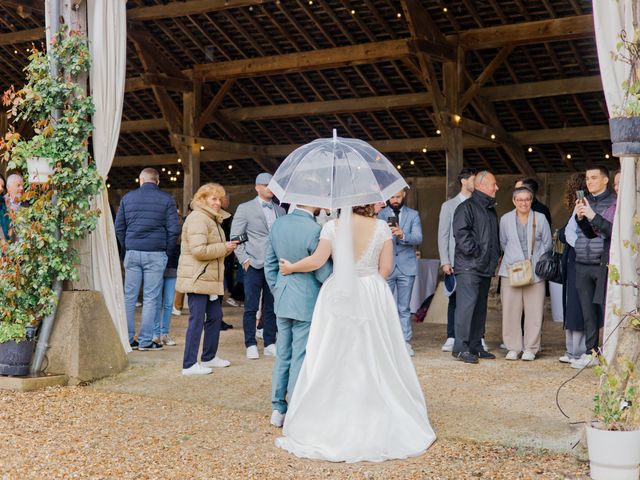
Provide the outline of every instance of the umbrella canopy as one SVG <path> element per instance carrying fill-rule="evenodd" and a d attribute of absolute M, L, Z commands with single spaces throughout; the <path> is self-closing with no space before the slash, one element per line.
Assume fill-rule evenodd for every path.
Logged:
<path fill-rule="evenodd" d="M 333 138 L 318 139 L 298 148 L 285 159 L 274 175 L 268 186 L 281 202 L 331 209 L 336 209 L 385 201 L 408 185 L 393 165 L 384 155 L 363 140 L 337 137 L 335 129 Z"/>

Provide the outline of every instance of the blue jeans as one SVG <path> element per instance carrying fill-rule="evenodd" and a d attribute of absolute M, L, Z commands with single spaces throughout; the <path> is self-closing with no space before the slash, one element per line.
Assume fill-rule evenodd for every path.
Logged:
<path fill-rule="evenodd" d="M 277 410 L 281 413 L 287 413 L 287 397 L 290 401 L 306 352 L 306 348 L 311 322 L 278 317 L 277 322 L 278 333 L 276 342 L 277 354 L 272 376 L 272 409 Z"/>
<path fill-rule="evenodd" d="M 273 296 L 266 281 L 264 274 L 264 269 L 256 269 L 250 266 L 244 275 L 244 286 L 245 296 L 243 320 L 243 327 L 246 347 L 258 345 L 255 338 L 256 330 L 256 315 L 258 310 L 260 299 L 260 293 L 263 292 L 263 307 L 262 311 L 263 329 L 263 338 L 265 347 L 275 343 L 277 330 Z"/>
<path fill-rule="evenodd" d="M 410 302 L 415 276 L 408 276 L 403 274 L 396 268 L 387 280 L 389 286 L 392 292 L 396 297 L 398 312 L 404 338 L 406 342 L 410 342 L 412 337 L 412 328 L 411 321 Z"/>
<path fill-rule="evenodd" d="M 154 336 L 158 337 L 169 334 L 174 297 L 177 279 L 176 277 L 164 277 L 161 291 L 158 297 L 159 305 L 154 324 Z"/>
<path fill-rule="evenodd" d="M 162 287 L 163 276 L 167 261 L 167 254 L 163 252 L 150 252 L 130 250 L 126 252 L 124 263 L 125 269 L 124 296 L 125 308 L 128 325 L 129 342 L 133 343 L 135 335 L 135 305 L 141 286 L 144 282 L 142 316 L 138 341 L 140 346 L 149 346 L 152 342 L 154 323 L 158 307 L 159 299 L 158 297 Z"/>

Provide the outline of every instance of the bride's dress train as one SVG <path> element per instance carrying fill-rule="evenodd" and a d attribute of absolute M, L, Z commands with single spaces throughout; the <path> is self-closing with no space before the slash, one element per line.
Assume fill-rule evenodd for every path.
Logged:
<path fill-rule="evenodd" d="M 412 362 L 407 352 L 393 296 L 386 282 L 378 273 L 378 261 L 384 241 L 390 238 L 389 227 L 379 220 L 374 234 L 367 248 L 356 265 L 358 277 L 348 316 L 336 306 L 335 300 L 339 295 L 334 277 L 330 277 L 323 286 L 317 300 L 307 346 L 306 356 L 287 412 L 283 431 L 285 436 L 276 440 L 276 445 L 300 457 L 346 462 L 371 461 L 405 458 L 423 453 L 436 438 L 429 423 L 424 397 Z M 335 221 L 325 224 L 321 237 L 330 239 L 335 247 Z"/>

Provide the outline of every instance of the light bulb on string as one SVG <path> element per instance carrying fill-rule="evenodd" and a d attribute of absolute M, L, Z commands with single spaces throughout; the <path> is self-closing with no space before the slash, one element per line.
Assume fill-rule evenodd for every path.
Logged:
<path fill-rule="evenodd" d="M 566 157 L 566 159 L 570 160 L 572 157 L 572 155 L 571 154 L 567 154 Z"/>
<path fill-rule="evenodd" d="M 442 134 L 441 133 L 441 132 L 438 128 L 436 131 L 437 136 L 438 135 Z"/>
<path fill-rule="evenodd" d="M 533 148 L 532 147 L 528 147 L 528 152 L 531 153 L 533 152 Z"/>
<path fill-rule="evenodd" d="M 495 134 L 491 134 L 490 137 L 492 140 L 495 140 L 496 137 Z"/>
<path fill-rule="evenodd" d="M 609 154 L 605 154 L 605 159 L 609 159 L 610 157 L 610 155 Z"/>
<path fill-rule="evenodd" d="M 422 152 L 425 153 L 427 153 L 427 149 L 425 146 L 423 149 L 422 147 Z"/>

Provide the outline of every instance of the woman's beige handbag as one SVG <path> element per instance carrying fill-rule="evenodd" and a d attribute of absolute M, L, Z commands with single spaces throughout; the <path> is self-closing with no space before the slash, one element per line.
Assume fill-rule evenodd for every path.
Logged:
<path fill-rule="evenodd" d="M 531 259 L 533 255 L 534 251 L 536 232 L 536 221 L 535 212 L 531 211 L 530 213 L 534 215 L 533 222 L 533 233 L 532 238 L 531 253 L 529 258 L 521 261 L 516 262 L 508 266 L 507 269 L 509 277 L 510 287 L 520 287 L 532 284 L 534 277 L 534 273 Z"/>

